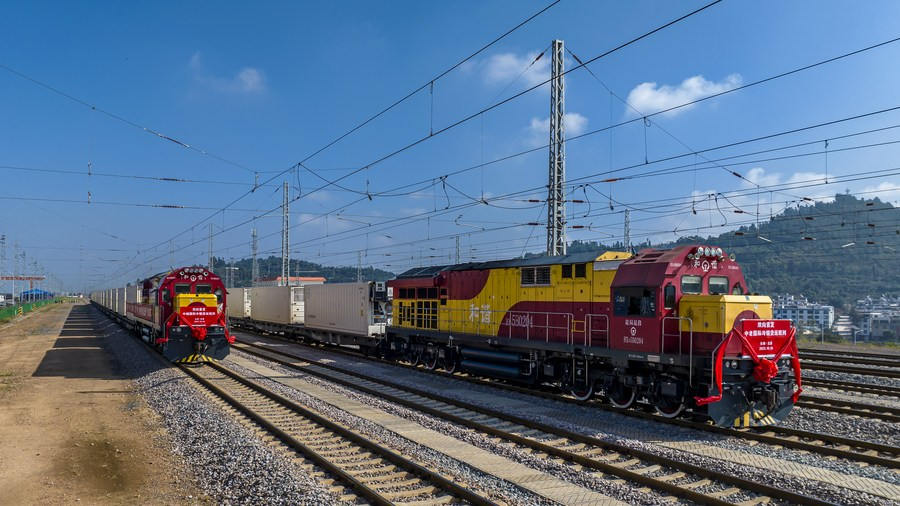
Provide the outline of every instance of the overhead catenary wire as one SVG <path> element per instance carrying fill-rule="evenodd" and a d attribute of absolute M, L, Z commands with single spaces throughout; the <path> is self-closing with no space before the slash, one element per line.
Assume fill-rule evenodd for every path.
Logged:
<path fill-rule="evenodd" d="M 360 194 L 368 194 L 368 192 L 359 192 L 353 189 L 352 185 L 348 185 L 348 191 L 354 192 Z M 461 191 L 457 192 L 466 199 L 465 194 Z M 492 200 L 492 202 L 495 206 L 500 200 Z M 445 177 L 441 185 L 446 185 L 447 181 Z M 637 175 L 633 177 L 646 177 L 643 175 Z M 231 209 L 238 211 L 244 211 L 239 209 Z M 834 153 L 836 151 L 830 150 L 831 153 Z M 458 186 L 464 190 L 466 189 L 461 186 Z M 373 193 L 370 195 L 378 195 Z M 480 200 L 484 200 L 483 196 Z M 664 168 L 660 170 L 665 170 Z M 448 200 L 450 198 L 448 195 Z M 434 188 L 434 186 L 431 187 Z M 452 191 L 451 194 L 452 197 Z M 467 197 L 470 198 L 472 197 Z"/>

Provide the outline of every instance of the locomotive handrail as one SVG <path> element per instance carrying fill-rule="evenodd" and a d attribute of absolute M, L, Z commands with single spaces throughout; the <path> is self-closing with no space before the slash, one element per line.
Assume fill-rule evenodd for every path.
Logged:
<path fill-rule="evenodd" d="M 598 329 L 598 332 L 605 333 L 606 339 L 606 347 L 608 350 L 610 346 L 609 331 L 609 316 L 604 314 L 587 314 L 585 317 L 585 341 L 584 346 L 591 346 L 593 331 L 591 323 L 594 317 L 602 318 L 606 324 L 604 329 Z"/>
<path fill-rule="evenodd" d="M 687 317 L 673 317 L 664 317 L 662 327 L 662 350 L 665 351 L 665 344 L 667 335 L 665 330 L 666 326 L 666 320 L 679 321 L 687 322 L 689 329 L 689 385 L 693 387 L 693 375 L 692 377 L 693 361 L 692 351 L 693 345 L 693 332 L 692 319 Z M 682 354 L 682 348 L 681 329 L 679 324 L 677 335 L 679 339 L 679 346 L 678 355 Z"/>

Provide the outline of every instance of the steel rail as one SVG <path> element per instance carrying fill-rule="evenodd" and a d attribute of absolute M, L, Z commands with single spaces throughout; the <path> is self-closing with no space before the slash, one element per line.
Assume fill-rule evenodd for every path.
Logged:
<path fill-rule="evenodd" d="M 900 397 L 900 388 L 888 386 L 846 381 L 826 379 L 803 377 L 803 385 L 832 390 L 837 389 L 886 396 Z"/>
<path fill-rule="evenodd" d="M 382 389 L 371 388 L 305 367 L 271 356 L 277 355 L 373 383 L 407 392 L 411 394 L 519 425 L 579 443 L 640 459 L 659 465 L 704 478 L 711 479 L 746 490 L 799 504 L 811 505 L 832 504 L 826 501 L 770 486 L 761 484 L 736 476 L 725 474 L 699 466 L 670 459 L 659 455 L 591 437 L 469 403 L 441 396 L 412 387 L 374 378 L 330 364 L 325 364 L 283 351 L 270 349 L 254 344 L 242 343 L 235 349 L 279 364 L 306 374 L 312 374 L 380 398 L 480 431 L 589 468 L 598 470 L 666 493 L 702 504 L 721 505 L 734 504 L 723 500 L 593 459 L 489 426 L 458 415 L 424 405 L 386 392 Z M 243 348 L 248 345 L 265 350 L 258 352 Z"/>
<path fill-rule="evenodd" d="M 686 420 L 665 418 L 657 415 L 637 410 L 625 410 L 598 403 L 588 403 L 554 393 L 527 388 L 500 382 L 486 381 L 481 378 L 426 369 L 393 361 L 375 358 L 338 347 L 330 347 L 327 351 L 380 362 L 394 366 L 458 380 L 475 384 L 479 384 L 581 406 L 589 405 L 593 408 L 600 409 L 638 418 L 677 425 L 698 430 L 722 434 L 769 444 L 877 465 L 893 469 L 900 469 L 900 460 L 844 450 L 837 448 L 763 435 L 767 432 L 777 433 L 844 446 L 869 450 L 888 455 L 900 455 L 900 448 L 862 440 L 856 440 L 820 433 L 801 431 L 774 425 L 750 429 L 735 429 Z M 271 336 L 265 337 L 303 346 L 310 346 L 298 341 Z"/>
<path fill-rule="evenodd" d="M 210 367 L 245 386 L 307 419 L 372 452 L 415 475 L 472 504 L 487 506 L 497 504 L 396 453 L 315 413 L 251 380 L 244 377 L 218 364 L 210 362 L 203 367 Z M 372 503 L 386 506 L 395 504 L 312 449 L 243 404 L 221 388 L 209 381 L 193 369 L 182 365 L 181 369 L 216 395 L 293 448 L 346 483 Z"/>

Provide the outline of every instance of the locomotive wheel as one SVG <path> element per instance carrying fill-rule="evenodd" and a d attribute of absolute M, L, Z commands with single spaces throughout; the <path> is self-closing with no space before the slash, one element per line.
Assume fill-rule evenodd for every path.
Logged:
<path fill-rule="evenodd" d="M 685 404 L 683 399 L 678 399 L 669 397 L 665 397 L 654 402 L 654 408 L 659 415 L 665 418 L 674 418 L 680 415 L 685 409 Z"/>
<path fill-rule="evenodd" d="M 586 388 L 579 387 L 575 387 L 571 388 L 570 393 L 576 400 L 581 401 L 585 401 L 589 399 L 593 396 L 594 391 L 593 384 L 589 384 Z"/>
<path fill-rule="evenodd" d="M 437 353 L 431 353 L 425 355 L 422 359 L 423 364 L 427 370 L 433 370 L 437 367 L 438 363 L 438 357 Z"/>
<path fill-rule="evenodd" d="M 625 385 L 621 380 L 617 380 L 606 393 L 610 403 L 614 406 L 621 409 L 626 409 L 633 405 L 636 398 L 637 390 L 635 387 Z"/>
<path fill-rule="evenodd" d="M 421 360 L 421 354 L 417 352 L 414 352 L 409 355 L 408 360 L 410 364 L 414 367 L 418 366 L 420 364 Z"/>
<path fill-rule="evenodd" d="M 445 371 L 446 372 L 452 374 L 457 370 L 457 363 L 454 359 L 449 359 L 444 361 L 443 367 Z"/>

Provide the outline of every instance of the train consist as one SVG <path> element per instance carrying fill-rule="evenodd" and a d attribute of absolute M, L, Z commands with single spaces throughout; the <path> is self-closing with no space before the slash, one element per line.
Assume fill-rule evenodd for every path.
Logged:
<path fill-rule="evenodd" d="M 158 274 L 132 285 L 121 288 L 97 291 L 90 294 L 91 301 L 111 317 L 149 343 L 168 359 L 174 362 L 199 362 L 224 359 L 227 355 L 235 338 L 228 333 L 226 311 L 226 291 L 221 279 L 205 268 L 196 266 L 181 268 Z"/>
<path fill-rule="evenodd" d="M 637 253 L 595 252 L 413 269 L 386 283 L 327 284 L 230 290 L 241 300 L 228 308 L 231 324 L 321 343 L 356 346 L 369 352 L 451 372 L 459 371 L 534 385 L 555 385 L 583 401 L 598 395 L 619 409 L 648 404 L 664 417 L 676 417 L 685 412 L 723 426 L 763 426 L 784 420 L 803 389 L 794 329 L 789 321 L 772 319 L 771 298 L 749 293 L 740 266 L 718 247 L 681 246 L 668 250 L 647 249 Z"/>

